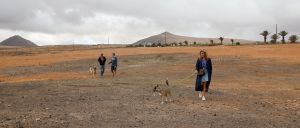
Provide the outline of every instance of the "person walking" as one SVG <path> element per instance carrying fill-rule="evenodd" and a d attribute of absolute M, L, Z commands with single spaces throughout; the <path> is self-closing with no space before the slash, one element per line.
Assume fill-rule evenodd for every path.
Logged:
<path fill-rule="evenodd" d="M 199 98 L 202 98 L 203 101 L 206 100 L 205 95 L 207 91 L 208 93 L 208 88 L 211 80 L 212 70 L 212 63 L 210 58 L 208 58 L 207 53 L 205 50 L 201 50 L 200 52 L 200 56 L 197 60 L 196 64 L 195 69 L 197 73 L 195 88 L 195 91 L 199 92 Z"/>
<path fill-rule="evenodd" d="M 100 65 L 100 73 L 101 77 L 103 77 L 105 70 L 106 57 L 102 54 L 104 53 L 101 53 L 100 58 L 99 56 L 98 61 Z"/>
<path fill-rule="evenodd" d="M 115 77 L 117 69 L 118 64 L 118 60 L 115 54 L 116 53 L 112 53 L 112 57 L 110 62 L 108 63 L 111 64 L 111 71 L 113 75 L 113 79 Z"/>

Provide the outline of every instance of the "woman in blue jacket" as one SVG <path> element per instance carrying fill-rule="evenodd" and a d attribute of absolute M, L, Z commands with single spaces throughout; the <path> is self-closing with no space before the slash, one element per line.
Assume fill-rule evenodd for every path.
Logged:
<path fill-rule="evenodd" d="M 202 100 L 206 100 L 205 95 L 205 94 L 208 90 L 210 84 L 212 72 L 212 63 L 210 58 L 208 58 L 207 53 L 205 50 L 201 50 L 200 52 L 200 56 L 197 60 L 196 65 L 196 71 L 198 72 L 197 74 L 195 87 L 195 91 L 199 92 L 199 98 L 202 98 Z"/>

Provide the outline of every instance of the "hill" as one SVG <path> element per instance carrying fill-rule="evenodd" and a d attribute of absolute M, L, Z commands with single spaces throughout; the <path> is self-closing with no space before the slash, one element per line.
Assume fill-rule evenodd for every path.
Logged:
<path fill-rule="evenodd" d="M 165 32 L 160 34 L 148 37 L 149 38 L 142 39 L 132 44 L 135 45 L 150 45 L 154 43 L 154 44 L 158 44 L 159 43 L 163 44 L 168 43 L 166 44 L 177 43 L 182 43 L 186 41 L 190 44 L 192 44 L 195 42 L 198 44 L 209 44 L 212 39 L 214 43 L 218 43 L 221 41 L 217 38 L 202 38 L 192 37 L 176 35 L 169 32 Z M 254 41 L 240 39 L 234 39 L 234 42 L 239 42 L 242 44 L 251 44 L 256 42 Z M 224 38 L 223 44 L 230 44 L 231 42 L 231 38 Z"/>
<path fill-rule="evenodd" d="M 32 47 L 39 46 L 29 40 L 25 39 L 22 37 L 18 35 L 14 35 L 16 36 L 13 36 L 7 39 L 3 40 L 0 44 L 0 45 L 9 46 L 15 46 L 28 47 Z"/>

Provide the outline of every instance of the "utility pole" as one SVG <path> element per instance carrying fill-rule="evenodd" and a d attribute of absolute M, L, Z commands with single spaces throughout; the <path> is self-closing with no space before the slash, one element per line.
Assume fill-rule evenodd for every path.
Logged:
<path fill-rule="evenodd" d="M 278 32 L 277 29 L 278 31 L 277 27 L 277 23 L 276 25 L 276 34 L 277 36 Z"/>
<path fill-rule="evenodd" d="M 278 39 L 277 35 L 278 37 L 278 27 L 276 23 L 276 36 Z M 277 39 L 275 39 L 275 43 L 277 43 Z"/>

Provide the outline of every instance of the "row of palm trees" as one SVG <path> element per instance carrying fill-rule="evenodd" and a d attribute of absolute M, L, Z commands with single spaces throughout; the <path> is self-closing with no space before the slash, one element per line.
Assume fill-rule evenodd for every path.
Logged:
<path fill-rule="evenodd" d="M 218 39 L 220 40 L 221 44 L 223 44 L 224 37 L 219 37 Z M 230 39 L 230 41 L 232 44 L 233 46 L 235 41 L 234 39 Z M 236 45 L 239 45 L 240 43 L 241 42 L 236 42 Z M 213 40 L 210 40 L 211 43 L 213 43 Z"/>
<path fill-rule="evenodd" d="M 282 43 L 286 43 L 286 39 L 285 38 L 288 34 L 288 32 L 284 31 L 282 31 L 277 34 L 275 34 L 271 35 L 271 41 L 269 42 L 273 43 L 277 43 L 277 41 L 280 37 L 280 35 L 282 40 L 281 41 Z M 268 37 L 271 33 L 266 30 L 261 33 L 259 34 L 262 35 L 264 38 L 264 43 L 268 44 L 267 43 L 267 39 Z M 296 35 L 291 35 L 289 38 L 290 43 L 296 43 L 296 41 L 300 38 Z"/>

